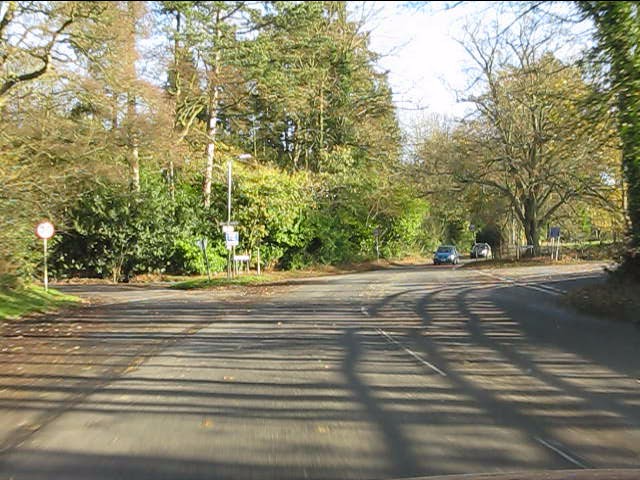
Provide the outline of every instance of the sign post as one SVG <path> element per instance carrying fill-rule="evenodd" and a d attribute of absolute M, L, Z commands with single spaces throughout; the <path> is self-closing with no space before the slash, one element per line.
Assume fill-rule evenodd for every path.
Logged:
<path fill-rule="evenodd" d="M 227 278 L 230 279 L 232 274 L 231 264 L 232 260 L 232 246 L 230 242 L 235 231 L 235 227 L 239 222 L 227 220 L 227 222 L 221 222 L 220 225 L 222 227 L 222 231 L 225 237 L 225 241 L 226 247 L 228 251 L 227 268 Z M 235 234 L 237 235 L 237 231 Z M 230 216 L 230 209 L 229 214 Z"/>
<path fill-rule="evenodd" d="M 560 243 L 561 234 L 560 233 L 560 227 L 551 227 L 550 229 L 549 236 L 551 240 L 551 259 L 558 261 L 559 257 Z"/>
<path fill-rule="evenodd" d="M 477 235 L 476 228 L 474 224 L 470 224 L 469 227 L 469 231 L 473 232 L 474 234 L 474 244 L 477 243 Z"/>
<path fill-rule="evenodd" d="M 208 280 L 211 281 L 210 270 L 207 254 L 206 250 L 207 244 L 207 240 L 204 236 L 201 240 L 196 240 L 196 244 L 200 247 L 203 253 L 206 267 Z"/>
<path fill-rule="evenodd" d="M 48 273 L 47 244 L 47 240 L 53 237 L 55 233 L 55 229 L 52 223 L 48 221 L 44 221 L 39 223 L 36 227 L 35 232 L 37 237 L 43 240 L 44 273 L 43 271 L 44 279 L 44 284 L 45 292 L 48 292 Z"/>
<path fill-rule="evenodd" d="M 235 274 L 235 265 L 232 265 L 232 260 L 235 253 L 235 246 L 239 245 L 239 233 L 235 231 L 233 226 L 228 225 L 222 228 L 225 230 L 225 244 L 228 251 L 227 277 L 230 278 Z"/>
<path fill-rule="evenodd" d="M 375 240 L 375 245 L 377 258 L 377 262 L 379 262 L 380 257 L 379 244 L 379 237 L 380 231 L 378 227 L 373 228 L 373 232 Z"/>

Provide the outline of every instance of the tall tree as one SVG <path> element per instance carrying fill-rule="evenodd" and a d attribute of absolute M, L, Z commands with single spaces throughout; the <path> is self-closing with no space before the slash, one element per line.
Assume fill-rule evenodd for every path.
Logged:
<path fill-rule="evenodd" d="M 535 24 L 523 23 L 516 35 L 502 35 L 485 39 L 472 35 L 466 49 L 478 66 L 482 76 L 484 91 L 469 98 L 477 107 L 478 116 L 466 125 L 464 144 L 456 171 L 459 180 L 467 184 L 479 184 L 494 189 L 506 197 L 523 228 L 528 243 L 538 249 L 542 230 L 565 203 L 577 198 L 589 196 L 601 200 L 607 197 L 601 192 L 611 186 L 603 178 L 611 158 L 604 155 L 609 128 L 606 124 L 594 125 L 585 113 L 584 103 L 590 92 L 577 69 L 564 65 L 544 50 L 545 39 L 536 34 Z"/>
<path fill-rule="evenodd" d="M 594 21 L 596 28 L 596 38 L 598 42 L 598 51 L 604 59 L 603 70 L 605 76 L 608 80 L 606 88 L 615 98 L 615 114 L 617 118 L 617 126 L 622 147 L 622 165 L 628 193 L 627 209 L 630 222 L 629 231 L 629 245 L 624 268 L 640 279 L 640 49 L 640 3 L 627 1 L 614 2 L 600 1 L 579 1 L 578 5 L 586 15 Z"/>
<path fill-rule="evenodd" d="M 242 1 L 208 1 L 206 2 L 166 2 L 165 8 L 180 13 L 184 23 L 183 33 L 176 36 L 183 39 L 182 59 L 191 59 L 196 68 L 199 94 L 182 105 L 189 110 L 182 110 L 183 113 L 189 112 L 183 125 L 188 125 L 196 115 L 203 121 L 204 127 L 203 141 L 205 153 L 205 165 L 203 171 L 203 202 L 206 209 L 211 206 L 211 192 L 219 129 L 224 110 L 234 103 L 234 93 L 244 82 L 236 67 L 239 60 L 239 37 L 252 29 L 256 6 Z M 191 94 L 196 93 L 197 89 L 191 88 Z"/>
<path fill-rule="evenodd" d="M 59 2 L 8 1 L 0 3 L 0 106 L 9 93 L 16 88 L 40 78 L 51 70 L 55 60 L 65 56 L 60 46 L 72 44 L 78 39 L 78 32 L 72 29 L 79 22 L 97 18 L 102 7 L 92 2 L 77 2 L 73 1 Z"/>
<path fill-rule="evenodd" d="M 349 20 L 345 2 L 276 2 L 266 16 L 267 24 L 258 39 L 263 57 L 255 66 L 254 111 L 252 118 L 255 144 L 261 144 L 264 155 L 289 168 L 319 171 L 333 171 L 337 169 L 354 168 L 356 164 L 377 158 L 383 162 L 398 155 L 399 132 L 386 76 L 375 69 L 376 56 L 369 48 L 367 35 L 360 24 Z"/>

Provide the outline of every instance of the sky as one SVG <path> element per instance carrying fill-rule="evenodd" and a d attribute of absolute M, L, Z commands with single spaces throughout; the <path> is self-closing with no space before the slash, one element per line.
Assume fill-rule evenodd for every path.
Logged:
<path fill-rule="evenodd" d="M 379 68 L 389 71 L 389 78 L 401 123 L 405 126 L 417 117 L 434 113 L 450 116 L 462 115 L 468 107 L 456 101 L 455 89 L 464 89 L 467 78 L 464 71 L 469 62 L 463 47 L 455 40 L 462 35 L 461 23 L 470 9 L 467 5 L 448 10 L 442 5 L 426 5 L 420 8 L 406 8 L 406 2 L 377 2 L 373 5 L 368 2 L 363 5 L 354 6 L 354 15 L 363 8 L 369 17 L 364 28 L 371 31 L 370 46 L 372 50 L 381 54 Z"/>
<path fill-rule="evenodd" d="M 389 80 L 393 91 L 401 126 L 406 129 L 421 118 L 427 118 L 435 114 L 451 117 L 460 117 L 471 110 L 471 105 L 456 101 L 456 91 L 463 92 L 473 77 L 470 71 L 473 65 L 470 58 L 459 41 L 464 38 L 464 26 L 481 21 L 484 25 L 496 20 L 501 24 L 509 22 L 504 11 L 499 12 L 495 2 L 350 2 L 350 8 L 354 19 L 365 18 L 364 29 L 370 32 L 370 48 L 383 55 L 377 64 L 380 69 L 389 71 Z M 560 57 L 574 55 L 580 46 L 564 45 L 565 52 L 560 52 Z M 454 4 L 453 8 L 446 7 Z"/>

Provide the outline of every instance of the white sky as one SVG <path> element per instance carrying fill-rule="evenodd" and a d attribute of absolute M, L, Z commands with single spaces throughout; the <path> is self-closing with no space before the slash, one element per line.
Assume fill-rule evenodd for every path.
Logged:
<path fill-rule="evenodd" d="M 463 69 L 470 64 L 466 53 L 455 38 L 462 38 L 462 27 L 470 12 L 479 8 L 470 2 L 446 11 L 444 4 L 436 3 L 417 8 L 408 8 L 405 2 L 368 2 L 363 5 L 352 5 L 356 17 L 361 8 L 370 13 L 372 8 L 376 11 L 366 23 L 366 29 L 371 31 L 371 49 L 383 55 L 379 63 L 381 69 L 389 71 L 389 77 L 402 126 L 406 127 L 414 118 L 435 113 L 451 116 L 459 116 L 465 113 L 465 104 L 457 103 L 455 91 L 464 89 L 467 79 Z"/>
<path fill-rule="evenodd" d="M 418 119 L 435 113 L 457 118 L 467 112 L 470 105 L 456 102 L 456 90 L 463 91 L 470 81 L 470 74 L 464 72 L 472 66 L 470 59 L 458 41 L 463 38 L 463 28 L 465 24 L 472 24 L 480 20 L 486 24 L 498 20 L 500 24 L 508 23 L 504 10 L 501 14 L 496 6 L 502 2 L 458 2 L 454 8 L 446 9 L 447 5 L 456 2 L 412 2 L 391 1 L 387 2 L 350 2 L 350 8 L 354 19 L 360 18 L 363 11 L 366 15 L 365 30 L 372 32 L 370 48 L 384 56 L 379 62 L 380 69 L 389 71 L 389 77 L 401 124 L 405 129 Z M 565 52 L 558 52 L 562 58 L 573 54 L 584 44 L 571 47 Z M 566 9 L 564 5 L 559 5 L 559 9 Z"/>

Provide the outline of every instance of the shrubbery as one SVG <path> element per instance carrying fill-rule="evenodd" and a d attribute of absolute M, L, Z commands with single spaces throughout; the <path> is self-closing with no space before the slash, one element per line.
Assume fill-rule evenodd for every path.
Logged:
<path fill-rule="evenodd" d="M 379 228 L 381 256 L 390 258 L 427 250 L 434 240 L 426 237 L 423 224 L 429 208 L 425 201 L 416 199 L 400 186 L 385 191 L 376 177 L 356 176 L 349 177 L 345 174 L 324 175 L 304 173 L 290 173 L 270 167 L 248 167 L 234 169 L 233 219 L 237 221 L 242 243 L 236 251 L 252 254 L 252 268 L 256 266 L 258 247 L 263 268 L 299 269 L 315 264 L 334 264 L 372 259 L 376 256 L 373 229 Z M 121 281 L 142 273 L 202 274 L 206 272 L 205 260 L 196 240 L 207 238 L 207 256 L 212 273 L 226 268 L 227 255 L 219 223 L 226 218 L 227 189 L 219 182 L 213 190 L 211 210 L 204 212 L 196 180 L 178 182 L 172 197 L 162 176 L 146 175 L 143 180 L 140 193 L 136 193 L 117 183 L 96 184 L 66 211 L 66 221 L 53 241 L 52 270 L 56 276 L 96 276 Z"/>

